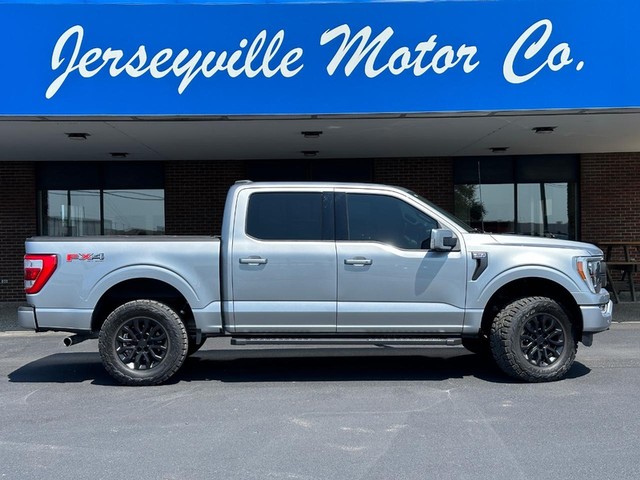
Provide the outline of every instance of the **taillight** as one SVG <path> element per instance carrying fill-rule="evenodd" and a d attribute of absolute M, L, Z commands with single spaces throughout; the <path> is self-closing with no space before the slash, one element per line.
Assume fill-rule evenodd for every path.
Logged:
<path fill-rule="evenodd" d="M 33 294 L 38 293 L 50 278 L 57 266 L 57 255 L 51 254 L 42 255 L 28 254 L 24 256 L 24 289 L 27 294 Z"/>

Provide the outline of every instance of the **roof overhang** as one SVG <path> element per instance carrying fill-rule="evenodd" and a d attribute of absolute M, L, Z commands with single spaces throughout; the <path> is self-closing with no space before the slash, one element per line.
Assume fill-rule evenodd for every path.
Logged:
<path fill-rule="evenodd" d="M 633 80 L 640 76 L 637 53 L 624 47 L 637 44 L 640 3 L 634 0 L 591 0 L 349 1 L 250 0 L 221 2 L 173 0 L 149 1 L 23 0 L 0 5 L 0 53 L 3 59 L 0 80 L 0 160 L 109 160 L 110 152 L 127 153 L 127 159 L 256 159 L 299 158 L 310 153 L 319 158 L 391 157 L 639 151 L 640 91 Z M 84 141 L 71 140 L 67 133 L 89 133 Z M 304 136 L 302 131 L 322 131 L 320 136 Z"/>

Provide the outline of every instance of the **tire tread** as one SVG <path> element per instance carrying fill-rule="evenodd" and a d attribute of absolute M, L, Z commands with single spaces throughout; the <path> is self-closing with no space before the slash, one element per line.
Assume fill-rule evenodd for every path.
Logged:
<path fill-rule="evenodd" d="M 129 386 L 147 386 L 161 384 L 173 376 L 182 366 L 187 356 L 188 346 L 188 339 L 186 327 L 176 312 L 163 303 L 153 300 L 135 300 L 124 304 L 114 310 L 105 321 L 99 335 L 99 348 L 103 364 L 108 373 L 121 384 Z M 138 309 L 142 309 L 162 315 L 172 323 L 177 328 L 177 340 L 179 349 L 178 356 L 171 366 L 163 371 L 161 375 L 149 376 L 137 376 L 123 373 L 116 363 L 120 360 L 113 357 L 108 353 L 111 348 L 112 335 L 115 335 L 119 327 L 118 319 Z"/>
<path fill-rule="evenodd" d="M 516 356 L 516 349 L 520 348 L 520 344 L 514 342 L 513 325 L 518 315 L 532 308 L 558 308 L 567 316 L 561 306 L 551 298 L 538 296 L 517 299 L 503 308 L 496 316 L 491 327 L 490 340 L 491 350 L 494 358 L 499 367 L 510 376 L 533 383 L 553 381 L 563 378 L 572 366 L 576 355 L 577 345 L 574 339 L 575 335 L 570 331 L 565 340 L 565 348 L 569 349 L 569 357 L 564 360 L 562 364 L 550 371 L 534 367 L 530 369 L 524 368 Z"/>

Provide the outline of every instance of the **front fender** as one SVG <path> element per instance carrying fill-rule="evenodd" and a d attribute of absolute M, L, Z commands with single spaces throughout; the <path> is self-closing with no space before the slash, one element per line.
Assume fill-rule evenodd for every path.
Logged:
<path fill-rule="evenodd" d="M 565 273 L 556 269 L 541 265 L 526 265 L 512 268 L 500 273 L 487 282 L 479 285 L 477 289 L 469 288 L 469 299 L 468 308 L 484 308 L 495 293 L 502 287 L 515 281 L 534 278 L 547 280 L 555 283 L 562 287 L 573 296 L 578 304 L 582 303 L 584 293 L 580 285 Z M 479 281 L 483 280 L 481 276 Z"/>

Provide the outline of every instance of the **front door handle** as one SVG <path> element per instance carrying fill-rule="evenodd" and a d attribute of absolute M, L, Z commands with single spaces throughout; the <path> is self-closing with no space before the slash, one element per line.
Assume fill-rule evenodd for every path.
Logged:
<path fill-rule="evenodd" d="M 344 262 L 345 265 L 360 266 L 365 266 L 372 265 L 372 261 L 373 260 L 362 257 L 358 257 L 350 259 L 345 259 Z"/>
<path fill-rule="evenodd" d="M 240 258 L 239 260 L 240 264 L 249 265 L 262 265 L 267 264 L 268 260 L 260 257 L 250 257 L 248 258 Z"/>

